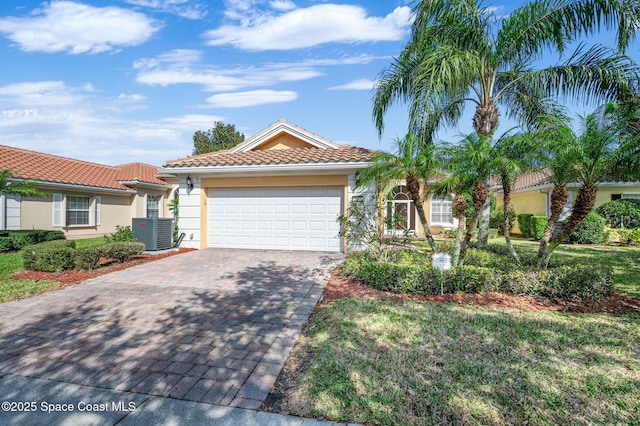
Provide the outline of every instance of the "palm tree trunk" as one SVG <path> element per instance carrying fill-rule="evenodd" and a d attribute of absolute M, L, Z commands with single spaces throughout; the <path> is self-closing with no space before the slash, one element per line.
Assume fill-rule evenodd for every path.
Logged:
<path fill-rule="evenodd" d="M 458 225 L 454 245 L 454 249 L 452 259 L 452 263 L 453 267 L 458 266 L 460 258 L 461 246 L 466 226 L 466 221 L 465 210 L 467 206 L 467 202 L 464 196 L 459 194 L 456 194 L 453 201 L 454 210 L 456 211 L 456 217 L 458 221 Z"/>
<path fill-rule="evenodd" d="M 487 189 L 484 182 L 475 182 L 472 192 L 472 197 L 474 209 L 474 213 L 470 219 L 469 224 L 465 238 L 462 244 L 460 256 L 460 262 L 463 262 L 473 233 L 476 229 L 478 224 L 478 220 L 483 206 L 487 198 Z"/>
<path fill-rule="evenodd" d="M 478 248 L 485 250 L 488 248 L 488 237 L 489 233 L 491 208 L 491 203 L 490 196 L 488 196 L 481 210 L 479 218 L 478 229 Z M 488 181 L 487 186 L 488 188 Z"/>
<path fill-rule="evenodd" d="M 517 264 L 520 264 L 520 260 L 518 255 L 513 246 L 510 236 L 510 215 L 509 211 L 510 201 L 510 196 L 511 190 L 510 185 L 504 185 L 505 180 L 503 178 L 503 199 L 504 235 L 507 248 L 510 255 L 515 260 Z"/>
<path fill-rule="evenodd" d="M 415 176 L 410 175 L 406 177 L 407 188 L 410 194 L 411 194 L 412 200 L 415 206 L 420 220 L 425 233 L 425 236 L 427 240 L 429 245 L 434 253 L 437 252 L 437 249 L 427 221 L 422 202 L 420 195 L 420 182 L 419 178 Z"/>
<path fill-rule="evenodd" d="M 555 185 L 551 195 L 550 216 L 541 239 L 538 254 L 538 260 L 537 267 L 542 268 L 547 266 L 550 258 L 549 245 L 554 230 L 562 212 L 562 210 L 568 199 L 568 192 L 566 186 L 561 186 Z"/>
<path fill-rule="evenodd" d="M 583 185 L 579 190 L 570 216 L 562 230 L 556 237 L 552 239 L 548 247 L 547 253 L 541 267 L 547 267 L 551 255 L 559 245 L 571 235 L 582 221 L 591 211 L 594 207 L 597 193 L 597 186 L 587 186 Z"/>
<path fill-rule="evenodd" d="M 474 129 L 479 135 L 491 137 L 498 127 L 499 119 L 499 112 L 494 99 L 489 99 L 486 104 L 481 104 L 477 105 L 473 120 Z"/>

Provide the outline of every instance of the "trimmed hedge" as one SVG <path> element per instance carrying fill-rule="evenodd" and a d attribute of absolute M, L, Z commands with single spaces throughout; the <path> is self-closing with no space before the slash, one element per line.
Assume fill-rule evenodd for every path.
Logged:
<path fill-rule="evenodd" d="M 600 244 L 604 242 L 605 219 L 597 213 L 591 212 L 586 216 L 571 235 L 568 240 L 573 243 L 584 244 Z"/>
<path fill-rule="evenodd" d="M 547 224 L 548 220 L 547 216 L 531 216 L 529 220 L 529 231 L 531 235 L 536 241 L 541 239 L 543 237 L 545 228 Z"/>
<path fill-rule="evenodd" d="M 80 249 L 76 250 L 75 255 L 75 264 L 78 269 L 87 270 L 91 271 L 97 268 L 99 264 L 101 258 L 105 256 L 105 246 L 98 246 L 94 247 L 87 247 Z"/>
<path fill-rule="evenodd" d="M 517 216 L 517 220 L 520 231 L 523 237 L 528 238 L 532 237 L 530 225 L 530 220 L 533 215 L 533 214 L 524 213 L 522 214 L 518 214 Z"/>
<path fill-rule="evenodd" d="M 13 246 L 13 250 L 20 250 L 27 246 L 41 243 L 41 242 L 57 240 L 64 240 L 65 236 L 62 231 L 54 230 L 16 230 L 14 231 L 7 231 L 6 236 L 11 239 Z"/>
<path fill-rule="evenodd" d="M 605 219 L 607 227 L 614 228 L 627 228 L 636 229 L 640 228 L 640 200 L 630 199 L 621 199 L 605 203 L 594 209 L 594 212 L 599 214 Z"/>
<path fill-rule="evenodd" d="M 145 244 L 137 242 L 114 242 L 103 246 L 104 250 L 105 256 L 114 260 L 119 263 L 123 263 L 132 259 L 142 254 L 145 249 Z"/>
<path fill-rule="evenodd" d="M 15 250 L 15 247 L 11 238 L 7 236 L 0 236 L 0 253 L 9 252 Z"/>
<path fill-rule="evenodd" d="M 590 265 L 567 265 L 545 270 L 537 270 L 531 267 L 520 269 L 513 262 L 495 254 L 487 252 L 481 253 L 476 250 L 470 250 L 467 259 L 471 262 L 483 263 L 487 266 L 467 264 L 444 272 L 431 268 L 430 256 L 426 256 L 419 262 L 393 262 L 386 260 L 377 260 L 373 254 L 350 254 L 343 263 L 343 273 L 373 288 L 386 291 L 423 295 L 440 294 L 442 284 L 445 293 L 465 292 L 476 293 L 499 291 L 510 294 L 565 299 L 597 299 L 612 293 L 612 269 Z"/>
<path fill-rule="evenodd" d="M 605 244 L 614 244 L 618 243 L 621 245 L 640 245 L 640 229 L 621 229 L 605 228 L 603 235 L 604 240 Z"/>
<path fill-rule="evenodd" d="M 25 247 L 22 252 L 22 256 L 24 260 L 24 268 L 28 270 L 36 270 L 48 272 L 57 272 L 69 269 L 73 269 L 75 265 L 75 241 L 71 240 L 54 240 Z"/>

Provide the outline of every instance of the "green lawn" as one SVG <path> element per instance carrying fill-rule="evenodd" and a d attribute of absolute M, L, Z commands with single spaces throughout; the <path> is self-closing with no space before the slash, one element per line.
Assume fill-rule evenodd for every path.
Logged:
<path fill-rule="evenodd" d="M 435 424 L 528 424 L 532 425 L 581 424 L 613 424 L 640 425 L 640 318 L 631 316 L 585 315 L 484 308 L 444 304 L 365 299 L 342 299 L 323 306 L 295 347 L 285 367 L 291 382 L 280 407 L 285 413 L 380 425 Z"/>
<path fill-rule="evenodd" d="M 585 264 L 599 263 L 612 266 L 614 273 L 613 280 L 615 289 L 620 293 L 633 297 L 640 297 L 640 248 L 634 247 L 600 246 L 596 245 L 561 245 L 552 256 L 562 259 L 574 259 L 579 256 Z M 512 239 L 516 249 L 526 252 L 536 253 L 540 244 L 532 240 Z M 422 249 L 428 250 L 428 245 L 424 239 L 412 242 Z M 505 244 L 503 237 L 490 240 L 490 244 Z"/>
<path fill-rule="evenodd" d="M 0 254 L 0 303 L 21 298 L 62 287 L 63 284 L 53 281 L 15 280 L 9 278 L 10 276 L 23 270 L 23 260 L 20 252 L 14 253 Z M 77 248 L 96 246 L 106 244 L 103 237 L 92 238 L 76 240 Z"/>

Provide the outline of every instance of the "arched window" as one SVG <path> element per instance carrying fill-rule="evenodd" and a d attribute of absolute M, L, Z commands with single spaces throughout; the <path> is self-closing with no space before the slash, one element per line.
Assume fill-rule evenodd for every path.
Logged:
<path fill-rule="evenodd" d="M 433 194 L 431 198 L 431 206 L 430 210 L 431 214 L 431 225 L 442 226 L 454 226 L 453 220 L 452 207 L 453 196 L 449 195 L 443 195 Z"/>
<path fill-rule="evenodd" d="M 416 213 L 412 198 L 405 185 L 398 185 L 391 190 L 387 196 L 386 225 L 387 230 L 407 230 L 416 231 Z"/>

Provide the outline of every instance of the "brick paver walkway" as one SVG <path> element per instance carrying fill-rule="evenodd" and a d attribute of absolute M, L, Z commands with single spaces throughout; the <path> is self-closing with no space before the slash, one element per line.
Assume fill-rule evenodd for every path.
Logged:
<path fill-rule="evenodd" d="M 228 250 L 202 250 L 171 257 L 100 277 L 82 284 L 22 300 L 0 304 L 0 377 L 10 374 L 195 401 L 257 409 L 265 399 L 298 335 L 301 328 L 321 296 L 325 283 L 324 278 L 342 257 L 324 253 Z"/>

